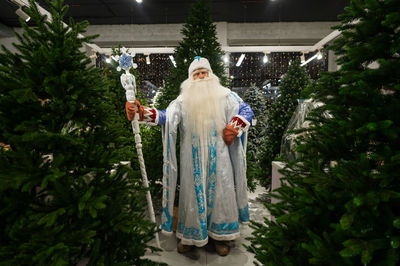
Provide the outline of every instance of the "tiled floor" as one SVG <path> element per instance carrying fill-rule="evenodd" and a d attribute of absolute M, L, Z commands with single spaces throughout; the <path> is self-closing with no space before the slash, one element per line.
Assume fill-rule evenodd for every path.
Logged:
<path fill-rule="evenodd" d="M 220 265 L 239 266 L 255 265 L 254 262 L 258 262 L 254 258 L 254 254 L 247 251 L 243 244 L 247 244 L 250 242 L 244 238 L 251 235 L 252 229 L 247 225 L 240 224 L 241 237 L 240 238 L 230 242 L 230 251 L 228 255 L 224 257 L 219 256 L 215 251 L 213 244 L 210 243 L 204 247 L 194 249 L 186 254 L 182 255 L 177 252 L 177 240 L 175 236 L 167 237 L 159 233 L 161 248 L 162 246 L 163 251 L 158 253 L 148 253 L 145 257 L 151 260 L 165 263 L 172 266 L 203 265 Z M 270 216 L 263 204 L 261 200 L 266 198 L 266 193 L 264 189 L 258 186 L 255 192 L 249 194 L 249 206 L 251 219 L 258 222 L 264 222 L 264 217 L 268 217 Z M 150 244 L 155 245 L 155 241 Z"/>

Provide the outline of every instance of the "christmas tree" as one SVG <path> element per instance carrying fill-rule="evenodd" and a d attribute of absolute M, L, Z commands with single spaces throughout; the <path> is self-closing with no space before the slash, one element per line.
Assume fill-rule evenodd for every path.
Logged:
<path fill-rule="evenodd" d="M 246 154 L 247 160 L 247 181 L 249 190 L 254 191 L 256 184 L 256 180 L 262 178 L 262 173 L 258 159 L 260 155 L 259 148 L 264 140 L 265 137 L 263 136 L 264 130 L 266 126 L 267 108 L 266 102 L 261 90 L 258 89 L 255 84 L 251 84 L 250 88 L 245 91 L 243 95 L 243 99 L 246 103 L 250 105 L 254 113 L 254 116 L 252 121 L 252 125 L 249 129 L 248 134 L 247 150 Z"/>
<path fill-rule="evenodd" d="M 280 87 L 280 96 L 273 103 L 268 113 L 267 124 L 264 134 L 265 138 L 261 146 L 260 164 L 263 174 L 260 180 L 260 184 L 266 188 L 270 188 L 271 165 L 272 161 L 279 155 L 282 137 L 286 129 L 287 125 L 297 106 L 297 100 L 300 96 L 302 89 L 309 85 L 310 81 L 309 76 L 304 68 L 300 66 L 300 60 L 297 58 L 289 67 L 287 72 L 282 79 Z"/>
<path fill-rule="evenodd" d="M 400 229 L 400 126 L 400 34 L 400 2 L 396 0 L 381 1 L 377 0 L 359 1 L 354 0 L 350 2 L 344 14 L 340 16 L 342 24 L 336 28 L 343 34 L 333 43 L 332 48 L 337 55 L 341 68 L 336 72 L 324 74 L 315 87 L 314 99 L 324 104 L 311 113 L 309 119 L 311 126 L 303 132 L 298 149 L 303 155 L 302 160 L 290 162 L 283 172 L 286 181 L 276 192 L 279 203 L 267 206 L 276 221 L 265 220 L 267 225 L 253 224 L 255 229 L 250 249 L 255 253 L 258 260 L 267 265 L 399 265 Z"/>
<path fill-rule="evenodd" d="M 180 86 L 182 82 L 188 78 L 188 69 L 195 56 L 201 56 L 208 59 L 214 74 L 221 78 L 222 82 L 225 82 L 224 75 L 224 67 L 222 59 L 223 53 L 216 37 L 216 27 L 211 18 L 209 8 L 203 0 L 198 0 L 191 7 L 187 20 L 182 29 L 183 39 L 175 50 L 174 56 L 176 63 L 176 67 L 171 67 L 170 71 L 170 75 L 166 78 L 165 83 L 160 89 L 155 102 L 156 109 L 164 109 L 168 106 L 170 102 L 176 99 L 180 92 Z M 163 153 L 162 150 L 163 145 L 161 139 L 161 132 L 160 127 L 152 127 L 147 132 L 143 142 L 144 152 L 146 167 L 151 167 L 151 172 L 149 173 L 150 179 L 161 180 L 162 174 Z M 177 154 L 179 163 L 179 151 Z"/>
<path fill-rule="evenodd" d="M 14 54 L 3 47 L 0 58 L 0 140 L 9 145 L 9 149 L 0 149 L 0 193 L 1 210 L 0 265 L 75 265 L 85 257 L 89 260 L 88 265 L 113 265 L 118 264 L 141 265 L 152 262 L 140 259 L 149 247 L 146 243 L 154 237 L 155 225 L 145 219 L 143 207 L 144 193 L 139 180 L 134 178 L 134 170 L 119 163 L 121 144 L 119 137 L 123 129 L 113 120 L 118 115 L 116 109 L 109 102 L 109 92 L 100 70 L 88 66 L 90 60 L 80 50 L 84 42 L 90 42 L 94 37 L 77 38 L 86 30 L 87 22 L 75 23 L 70 19 L 68 28 L 63 25 L 63 18 L 67 11 L 61 0 L 48 2 L 52 18 L 50 22 L 40 14 L 33 0 L 30 0 L 30 7 L 26 11 L 37 25 L 33 29 L 21 20 L 24 31 L 22 35 L 17 35 L 20 44 L 14 45 L 18 52 Z"/>
<path fill-rule="evenodd" d="M 199 56 L 207 58 L 209 61 L 214 74 L 220 78 L 222 82 L 225 82 L 224 73 L 224 67 L 222 59 L 223 53 L 220 45 L 217 40 L 216 33 L 216 27 L 211 18 L 209 8 L 203 0 L 197 0 L 195 4 L 192 5 L 187 19 L 181 31 L 184 37 L 175 50 L 175 55 L 176 67 L 171 68 L 169 77 L 166 80 L 165 90 L 162 97 L 158 99 L 156 107 L 160 109 L 166 108 L 172 100 L 174 100 L 178 95 L 180 91 L 180 86 L 182 82 L 188 78 L 188 69 L 195 56 Z"/>

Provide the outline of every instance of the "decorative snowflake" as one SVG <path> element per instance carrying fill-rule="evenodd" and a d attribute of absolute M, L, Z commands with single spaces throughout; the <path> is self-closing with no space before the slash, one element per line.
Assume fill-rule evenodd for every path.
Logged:
<path fill-rule="evenodd" d="M 135 63 L 133 63 L 132 59 L 135 55 L 135 53 L 133 52 L 129 53 L 128 55 L 127 50 L 124 46 L 121 50 L 122 52 L 121 56 L 114 56 L 111 58 L 115 61 L 119 61 L 119 65 L 117 68 L 118 71 L 122 71 L 120 70 L 123 69 L 127 71 L 132 67 L 136 69 L 137 68 L 137 64 Z"/>
<path fill-rule="evenodd" d="M 132 67 L 132 56 L 128 55 L 124 53 L 123 53 L 119 59 L 119 65 L 122 69 L 127 70 L 131 67 Z"/>

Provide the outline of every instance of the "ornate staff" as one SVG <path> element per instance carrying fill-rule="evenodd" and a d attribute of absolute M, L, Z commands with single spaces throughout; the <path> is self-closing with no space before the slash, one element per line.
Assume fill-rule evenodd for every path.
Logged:
<path fill-rule="evenodd" d="M 135 55 L 135 53 L 127 54 L 127 50 L 124 46 L 121 50 L 123 55 L 119 56 L 112 57 L 114 61 L 119 61 L 119 67 L 116 68 L 119 72 L 122 68 L 126 72 L 122 74 L 120 78 L 122 85 L 126 91 L 126 98 L 128 102 L 134 103 L 136 99 L 136 82 L 135 78 L 129 71 L 130 67 L 137 68 L 137 64 L 133 63 L 132 59 Z M 149 188 L 149 186 L 144 160 L 142 149 L 142 144 L 138 119 L 138 111 L 134 118 L 131 122 L 132 124 L 132 128 L 135 138 L 136 148 L 138 156 L 140 168 L 143 184 L 145 188 Z M 147 190 L 146 197 L 148 205 L 148 209 L 151 221 L 156 223 L 154 210 L 152 202 L 151 195 L 149 190 Z M 157 247 L 161 248 L 159 240 L 158 233 L 155 234 Z"/>

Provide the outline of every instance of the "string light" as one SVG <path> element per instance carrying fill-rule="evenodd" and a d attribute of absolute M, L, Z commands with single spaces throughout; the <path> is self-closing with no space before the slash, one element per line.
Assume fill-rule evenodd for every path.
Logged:
<path fill-rule="evenodd" d="M 276 52 L 268 54 L 268 64 L 262 64 L 265 53 L 258 53 L 246 53 L 246 59 L 239 68 L 232 64 L 229 68 L 229 76 L 232 88 L 248 88 L 252 82 L 261 88 L 263 83 L 268 80 L 272 87 L 279 86 L 279 79 L 288 69 L 288 64 L 289 60 L 294 60 L 302 55 L 302 53 L 296 52 Z M 171 62 L 170 54 L 151 54 L 151 65 L 146 64 L 146 55 L 142 54 L 136 54 L 135 61 L 139 67 L 136 69 L 139 79 L 143 82 L 138 82 L 138 89 L 149 94 L 156 88 L 163 86 L 163 82 L 169 75 L 172 66 Z M 322 60 L 315 60 L 304 66 L 312 79 L 317 79 L 320 73 L 328 70 L 327 57 L 324 55 Z M 242 53 L 232 53 L 228 56 L 231 62 L 237 62 Z M 99 57 L 101 60 L 97 61 L 96 65 L 100 67 L 109 67 L 110 65 L 106 64 L 104 55 Z M 147 84 L 154 84 L 152 87 Z M 325 53 L 322 49 L 320 53 Z"/>
<path fill-rule="evenodd" d="M 173 55 L 169 55 L 169 57 L 174 66 L 175 67 L 176 67 L 176 63 L 174 59 Z"/>
<path fill-rule="evenodd" d="M 245 56 L 244 52 L 243 55 L 242 53 L 239 59 L 236 64 L 236 67 L 239 67 L 242 63 L 243 60 Z"/>
<path fill-rule="evenodd" d="M 17 6 L 18 4 L 18 8 L 15 13 L 20 17 L 26 22 L 27 22 L 31 19 L 30 16 L 23 11 L 22 8 L 23 7 L 25 6 L 25 3 L 20 0 L 12 0 L 12 2 L 16 4 Z"/>
<path fill-rule="evenodd" d="M 266 53 L 264 53 L 263 62 L 264 64 L 268 62 L 268 57 Z"/>
<path fill-rule="evenodd" d="M 229 55 L 227 54 L 225 54 L 223 58 L 225 64 L 228 64 L 229 62 Z"/>
<path fill-rule="evenodd" d="M 305 56 L 304 51 L 300 57 L 302 65 L 305 61 Z"/>
<path fill-rule="evenodd" d="M 149 65 L 151 64 L 150 59 L 150 54 L 145 54 L 146 58 L 146 64 Z"/>
<path fill-rule="evenodd" d="M 320 50 L 319 50 L 317 54 L 317 59 L 320 60 L 322 59 L 322 54 Z"/>

